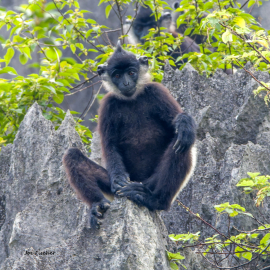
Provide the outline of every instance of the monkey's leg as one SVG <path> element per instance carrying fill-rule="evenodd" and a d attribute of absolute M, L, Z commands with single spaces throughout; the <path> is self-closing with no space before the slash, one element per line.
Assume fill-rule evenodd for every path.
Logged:
<path fill-rule="evenodd" d="M 195 146 L 191 146 L 187 151 L 175 153 L 173 146 L 178 138 L 175 138 L 169 145 L 162 158 L 153 175 L 143 183 L 134 182 L 123 188 L 121 190 L 118 194 L 127 197 L 139 205 L 145 206 L 151 210 L 168 210 L 180 191 L 183 189 L 188 182 L 194 170 L 196 162 L 196 150 Z"/>
<path fill-rule="evenodd" d="M 151 210 L 168 210 L 172 203 L 180 192 L 188 182 L 194 170 L 196 162 L 196 149 L 194 145 L 195 139 L 196 129 L 194 120 L 188 115 L 184 113 L 180 113 L 175 117 L 174 122 L 176 133 L 173 139 L 169 144 L 165 152 L 161 157 L 160 162 L 156 168 L 152 176 L 142 183 L 132 183 L 121 189 L 117 194 L 126 196 L 138 204 L 148 207 Z"/>
<path fill-rule="evenodd" d="M 102 218 L 103 214 L 110 206 L 110 201 L 106 197 L 112 196 L 111 187 L 108 174 L 106 170 L 85 156 L 79 149 L 75 148 L 70 148 L 66 153 L 63 158 L 63 162 L 68 179 L 70 184 L 75 191 L 79 199 L 83 200 L 91 208 L 90 213 L 90 222 L 92 228 L 99 228 L 101 223 L 100 218 Z"/>

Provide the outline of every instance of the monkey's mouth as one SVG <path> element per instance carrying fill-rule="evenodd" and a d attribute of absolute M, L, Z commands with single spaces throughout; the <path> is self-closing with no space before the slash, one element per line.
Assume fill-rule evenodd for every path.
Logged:
<path fill-rule="evenodd" d="M 122 94 L 128 97 L 130 97 L 135 93 L 136 89 L 137 88 L 130 88 L 132 89 L 127 89 L 121 93 L 124 93 Z"/>

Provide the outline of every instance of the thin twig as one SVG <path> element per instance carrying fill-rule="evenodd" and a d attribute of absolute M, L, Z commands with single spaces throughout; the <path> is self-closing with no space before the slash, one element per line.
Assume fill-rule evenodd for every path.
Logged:
<path fill-rule="evenodd" d="M 94 86 L 96 84 L 101 82 L 102 81 L 98 81 L 84 88 L 78 90 L 74 92 L 69 94 L 65 94 L 65 96 L 70 96 L 82 91 L 88 89 L 90 87 Z"/>
<path fill-rule="evenodd" d="M 77 32 L 81 35 L 83 39 L 84 39 L 96 49 L 100 52 L 103 53 L 104 51 L 97 47 L 96 46 L 95 44 L 86 38 L 82 32 L 79 29 L 78 30 L 74 24 L 73 26 L 76 31 Z M 71 25 L 73 24 L 66 18 L 62 12 L 58 7 L 55 1 L 56 0 L 53 0 L 54 3 L 56 8 L 58 11 L 67 22 Z"/>
<path fill-rule="evenodd" d="M 251 0 L 247 0 L 240 8 L 241 9 Z"/>
<path fill-rule="evenodd" d="M 129 29 L 128 29 L 127 33 L 124 33 L 127 35 L 131 29 L 131 27 L 132 27 L 135 20 L 137 16 L 138 10 L 139 6 L 138 8 L 139 4 L 138 6 L 139 2 L 140 1 L 136 1 L 136 7 L 135 14 L 130 25 Z"/>
<path fill-rule="evenodd" d="M 202 252 L 199 254 L 209 263 L 213 266 L 218 268 L 221 269 L 235 269 L 241 267 L 250 263 L 258 258 L 259 256 L 254 257 L 251 261 L 249 261 L 240 265 L 235 266 L 231 267 L 222 267 L 217 265 L 212 262 L 202 254 L 204 253 Z"/>
<path fill-rule="evenodd" d="M 91 103 L 87 110 L 86 110 L 80 118 L 83 119 L 84 119 L 87 114 L 94 103 L 94 102 L 96 99 L 96 98 L 100 91 L 102 87 L 102 84 L 101 84 Z"/>
<path fill-rule="evenodd" d="M 256 229 L 249 231 L 245 231 L 237 229 L 234 225 L 233 227 L 234 229 L 241 233 L 245 233 L 248 234 L 258 232 L 270 231 L 270 228 L 260 229 Z"/>
<path fill-rule="evenodd" d="M 255 79 L 258 83 L 269 91 L 270 91 L 270 88 L 267 87 L 263 84 L 249 71 L 241 64 L 235 59 L 234 59 L 246 72 L 254 78 L 254 81 Z M 254 218 L 259 224 L 264 225 L 258 221 Z"/>
<path fill-rule="evenodd" d="M 207 261 L 212 265 L 220 269 L 233 269 L 238 268 L 251 263 L 253 261 L 254 261 L 262 255 L 264 251 L 265 252 L 267 250 L 270 245 L 270 242 L 258 255 L 249 261 L 240 265 L 235 266 L 231 267 L 221 267 L 213 263 L 209 260 L 203 255 L 203 252 L 200 253 L 203 257 Z M 248 252 L 250 252 L 249 250 Z"/>
<path fill-rule="evenodd" d="M 220 22 L 219 22 L 223 27 L 230 30 L 233 34 L 237 36 L 245 42 L 245 44 L 246 44 L 254 50 L 264 59 L 266 63 L 270 64 L 270 61 L 265 58 L 259 50 L 258 52 L 258 49 L 249 42 L 246 41 L 246 36 L 245 38 L 236 32 L 231 28 L 224 24 Z"/>
<path fill-rule="evenodd" d="M 200 220 L 208 226 L 212 228 L 214 230 L 220 235 L 224 237 L 226 239 L 230 241 L 230 242 L 243 249 L 247 252 L 251 252 L 250 251 L 246 249 L 240 244 L 235 242 L 221 232 L 206 221 L 203 219 L 198 215 L 197 215 L 193 212 L 186 206 L 181 202 L 178 200 L 176 200 L 179 204 L 195 217 Z"/>
<path fill-rule="evenodd" d="M 123 24 L 123 17 L 122 17 L 120 5 L 119 6 L 118 0 L 115 0 L 116 6 L 117 4 L 117 9 L 119 14 L 121 26 L 121 31 L 122 35 L 124 35 Z"/>
<path fill-rule="evenodd" d="M 92 80 L 97 77 L 98 77 L 98 74 L 95 75 L 81 83 L 77 85 L 72 88 L 69 89 L 69 91 L 71 91 L 79 87 Z"/>
<path fill-rule="evenodd" d="M 104 33 L 108 33 L 120 31 L 121 29 L 122 28 L 117 28 L 117 29 L 105 31 L 102 31 L 102 35 Z"/>

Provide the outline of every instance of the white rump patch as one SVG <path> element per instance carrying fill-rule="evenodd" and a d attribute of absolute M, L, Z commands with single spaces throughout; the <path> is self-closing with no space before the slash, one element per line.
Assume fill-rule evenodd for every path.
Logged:
<path fill-rule="evenodd" d="M 185 178 L 182 182 L 181 185 L 175 195 L 171 203 L 171 206 L 175 200 L 182 189 L 186 186 L 190 179 L 195 169 L 196 164 L 197 160 L 197 150 L 196 145 L 193 145 L 190 150 L 191 160 L 191 164 L 189 172 L 187 173 Z"/>

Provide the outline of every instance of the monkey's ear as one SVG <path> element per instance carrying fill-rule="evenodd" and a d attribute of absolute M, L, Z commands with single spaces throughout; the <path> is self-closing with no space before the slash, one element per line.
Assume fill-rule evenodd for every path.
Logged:
<path fill-rule="evenodd" d="M 175 10 L 180 7 L 180 3 L 177 1 L 173 3 L 173 7 Z"/>
<path fill-rule="evenodd" d="M 97 69 L 98 75 L 101 76 L 104 72 L 105 74 L 106 69 L 106 65 L 102 65 L 104 64 L 100 65 L 99 65 Z"/>
<path fill-rule="evenodd" d="M 161 21 L 162 19 L 165 20 L 172 19 L 172 16 L 170 12 L 166 12 L 163 14 L 162 15 L 160 19 Z"/>
<path fill-rule="evenodd" d="M 148 57 L 146 56 L 141 56 L 139 59 L 140 64 L 148 66 Z"/>

